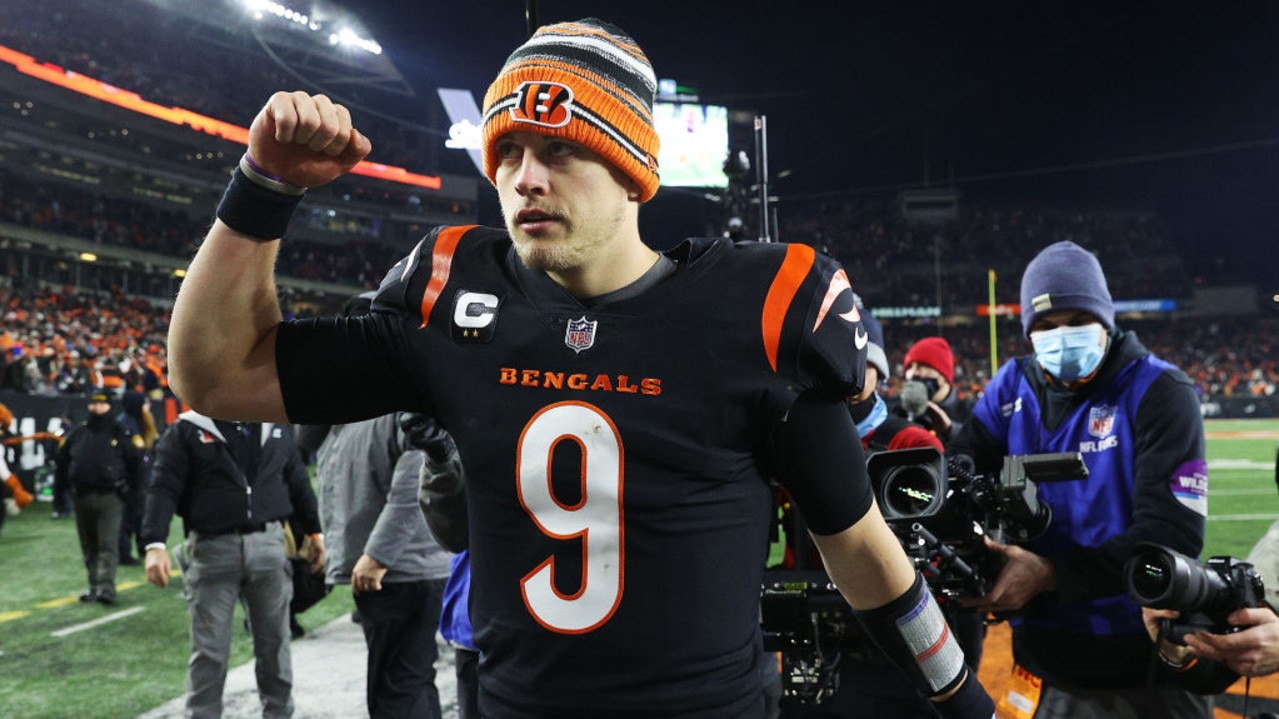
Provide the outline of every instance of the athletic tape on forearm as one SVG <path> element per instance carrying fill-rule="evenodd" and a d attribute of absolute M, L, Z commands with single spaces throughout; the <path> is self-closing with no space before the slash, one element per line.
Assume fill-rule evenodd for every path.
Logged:
<path fill-rule="evenodd" d="M 939 607 L 926 586 L 921 575 L 917 574 L 914 583 L 908 591 L 888 604 L 872 610 L 855 612 L 868 634 L 885 653 L 892 662 L 908 675 L 923 694 L 930 697 L 945 693 L 963 679 L 965 672 L 964 656 Z"/>
<path fill-rule="evenodd" d="M 236 168 L 216 211 L 216 217 L 233 230 L 259 241 L 273 241 L 284 236 L 291 218 L 303 195 L 282 193 L 255 182 L 248 177 L 242 166 Z"/>

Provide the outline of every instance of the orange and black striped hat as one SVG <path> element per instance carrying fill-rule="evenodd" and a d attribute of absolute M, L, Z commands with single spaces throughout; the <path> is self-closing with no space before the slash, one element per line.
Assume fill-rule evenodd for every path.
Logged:
<path fill-rule="evenodd" d="M 657 83 L 651 66 L 640 47 L 618 27 L 593 18 L 540 27 L 529 40 L 510 55 L 483 101 L 483 163 L 486 176 L 494 183 L 498 161 L 495 150 L 496 140 L 507 132 L 523 130 L 571 140 L 594 150 L 638 184 L 641 202 L 649 200 L 659 188 L 657 161 L 659 140 L 653 125 L 652 105 Z"/>

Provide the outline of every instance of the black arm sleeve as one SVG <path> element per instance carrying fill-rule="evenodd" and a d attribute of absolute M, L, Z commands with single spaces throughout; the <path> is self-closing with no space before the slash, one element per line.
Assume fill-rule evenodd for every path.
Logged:
<path fill-rule="evenodd" d="M 291 424 L 343 424 L 373 418 L 399 410 L 433 413 L 433 408 L 423 405 L 406 370 L 408 363 L 394 360 L 408 352 L 399 342 L 396 325 L 400 320 L 391 313 L 377 313 L 347 318 L 332 317 L 285 322 L 280 325 L 276 343 L 277 371 L 287 414 Z"/>
<path fill-rule="evenodd" d="M 776 463 L 778 479 L 790 492 L 809 529 L 816 534 L 827 535 L 838 533 L 858 521 L 872 505 L 872 493 L 860 439 L 843 398 L 806 393 L 797 399 L 776 433 Z"/>

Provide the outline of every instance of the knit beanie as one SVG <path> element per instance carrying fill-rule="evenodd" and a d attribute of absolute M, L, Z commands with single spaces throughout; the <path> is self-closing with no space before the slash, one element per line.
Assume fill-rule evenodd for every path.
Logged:
<path fill-rule="evenodd" d="M 916 342 L 908 351 L 902 363 L 908 368 L 914 361 L 932 368 L 941 374 L 949 383 L 953 383 L 954 371 L 954 357 L 952 349 L 945 338 L 933 336 L 924 338 Z"/>
<path fill-rule="evenodd" d="M 1109 329 L 1114 329 L 1114 306 L 1101 265 L 1095 256 L 1071 241 L 1059 241 L 1043 249 L 1026 267 L 1021 282 L 1021 309 L 1024 332 L 1028 336 L 1037 318 L 1046 313 L 1063 310 L 1075 310 L 1087 312 L 1095 316 Z"/>
<path fill-rule="evenodd" d="M 483 100 L 482 149 L 484 173 L 494 184 L 498 164 L 495 143 L 505 133 L 521 130 L 567 139 L 588 147 L 633 180 L 640 187 L 640 202 L 649 200 L 659 188 L 657 158 L 660 142 L 653 124 L 652 105 L 657 83 L 650 63 L 639 46 L 619 28 L 594 18 L 540 27 L 528 41 L 511 53 Z"/>

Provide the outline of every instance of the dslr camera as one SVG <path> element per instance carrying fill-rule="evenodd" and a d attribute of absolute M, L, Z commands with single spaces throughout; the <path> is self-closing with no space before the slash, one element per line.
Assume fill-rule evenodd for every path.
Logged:
<path fill-rule="evenodd" d="M 975 473 L 959 458 L 945 458 L 937 449 L 925 447 L 872 453 L 866 460 L 876 501 L 888 524 L 893 528 L 908 556 L 939 598 L 984 597 L 1002 567 L 1002 557 L 985 547 L 984 536 L 1001 543 L 1026 543 L 1045 533 L 1051 521 L 1051 508 L 1039 500 L 1037 483 L 1085 478 L 1089 473 L 1080 453 L 1056 453 L 1007 456 L 997 477 Z"/>
<path fill-rule="evenodd" d="M 1251 564 L 1229 556 L 1213 556 L 1203 563 L 1156 543 L 1141 543 L 1125 566 L 1125 580 L 1129 596 L 1141 606 L 1179 611 L 1180 617 L 1164 621 L 1163 634 L 1171 641 L 1182 645 L 1185 634 L 1200 630 L 1222 634 L 1240 630 L 1226 622 L 1226 617 L 1237 609 L 1263 606 L 1265 596 L 1263 580 Z"/>

